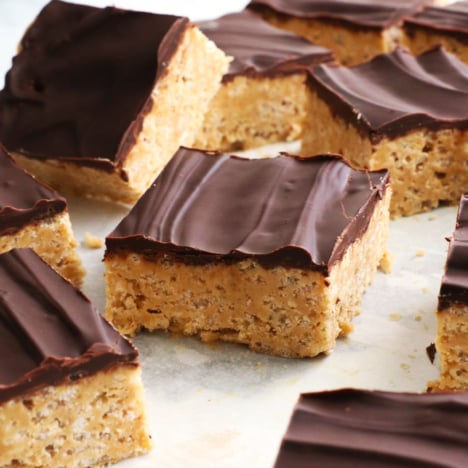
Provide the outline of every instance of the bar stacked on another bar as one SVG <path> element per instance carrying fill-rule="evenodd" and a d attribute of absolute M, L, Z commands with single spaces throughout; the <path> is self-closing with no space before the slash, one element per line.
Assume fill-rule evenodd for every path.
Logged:
<path fill-rule="evenodd" d="M 284 154 L 275 158 L 251 160 L 238 157 L 181 148 L 154 183 L 127 216 L 107 238 L 105 257 L 107 290 L 106 317 L 123 333 L 132 335 L 141 329 L 164 329 L 188 335 L 199 335 L 204 341 L 221 340 L 247 344 L 253 350 L 289 357 L 307 357 L 332 350 L 337 337 L 351 331 L 351 318 L 358 313 L 362 296 L 385 252 L 388 229 L 388 207 L 391 193 L 387 170 L 370 172 L 353 169 L 339 157 L 330 155 L 311 158 L 292 157 Z"/>

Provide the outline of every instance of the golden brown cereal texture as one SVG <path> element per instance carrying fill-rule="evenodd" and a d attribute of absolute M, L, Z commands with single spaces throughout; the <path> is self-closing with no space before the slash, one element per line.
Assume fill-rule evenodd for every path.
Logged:
<path fill-rule="evenodd" d="M 304 133 L 302 143 L 302 154 L 311 155 L 326 152 L 336 152 L 342 154 L 357 167 L 372 170 L 386 168 L 390 170 L 393 193 L 391 208 L 392 217 L 405 216 L 428 211 L 444 203 L 456 204 L 459 200 L 461 187 L 468 187 L 468 131 L 460 129 L 451 129 L 431 130 L 424 128 L 419 128 L 393 139 L 383 136 L 379 142 L 374 143 L 354 126 L 333 113 L 327 104 L 311 90 L 308 110 L 309 116 L 304 125 Z"/>
<path fill-rule="evenodd" d="M 80 468 L 105 466 L 123 459 L 147 453 L 152 446 L 147 430 L 140 372 L 140 367 L 120 366 L 76 381 L 48 387 L 6 402 L 0 405 L 0 467 L 31 467 Z"/>
<path fill-rule="evenodd" d="M 81 285 L 85 272 L 80 259 L 76 251 L 77 244 L 72 231 L 68 212 L 64 212 L 47 219 L 35 223 L 31 223 L 13 234 L 0 236 L 0 254 L 16 248 L 31 248 L 49 264 L 63 276 L 68 279 L 76 285 Z"/>
<path fill-rule="evenodd" d="M 341 261 L 333 266 L 328 277 L 319 272 L 279 266 L 264 269 L 253 257 L 231 264 L 221 262 L 202 265 L 190 265 L 167 258 L 151 258 L 131 252 L 108 253 L 105 258 L 107 289 L 106 317 L 124 334 L 133 335 L 141 329 L 164 329 L 187 335 L 199 335 L 203 341 L 221 340 L 247 344 L 252 350 L 287 357 L 308 357 L 328 352 L 334 347 L 336 338 L 351 331 L 351 319 L 358 313 L 363 292 L 370 283 L 385 251 L 388 228 L 388 206 L 391 194 L 389 188 L 384 198 L 378 202 L 367 231 L 351 245 Z"/>

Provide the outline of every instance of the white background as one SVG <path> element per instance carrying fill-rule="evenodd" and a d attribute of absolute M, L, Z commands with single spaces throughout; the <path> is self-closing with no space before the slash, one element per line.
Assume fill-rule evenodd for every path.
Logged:
<path fill-rule="evenodd" d="M 150 455 L 122 463 L 120 467 L 237 467 L 271 467 L 294 404 L 300 392 L 339 388 L 345 386 L 404 391 L 424 391 L 427 381 L 437 377 L 437 369 L 428 360 L 425 349 L 434 339 L 437 296 L 448 244 L 443 237 L 451 235 L 455 222 L 456 208 L 442 208 L 431 213 L 391 221 L 389 250 L 394 256 L 393 272 L 387 275 L 379 272 L 364 297 L 362 314 L 354 320 L 355 330 L 346 340 L 340 340 L 331 356 L 305 360 L 290 360 L 255 354 L 240 346 L 222 344 L 206 345 L 193 338 L 174 338 L 164 333 L 145 334 L 137 337 L 134 341 L 140 350 L 151 429 L 155 447 Z M 82 243 L 85 231 L 104 238 L 125 214 L 127 209 L 118 206 L 90 201 L 70 200 L 70 212 L 75 233 L 80 245 L 79 251 L 88 273 L 84 289 L 100 310 L 104 310 L 103 249 L 91 250 Z M 45 3 L 41 0 L 0 0 L 0 77 L 6 72 L 24 28 L 31 22 Z M 194 20 L 214 18 L 226 12 L 242 9 L 246 1 L 142 1 L 115 1 L 117 6 L 150 11 L 187 15 Z M 94 6 L 107 6 L 105 1 L 88 1 Z"/>

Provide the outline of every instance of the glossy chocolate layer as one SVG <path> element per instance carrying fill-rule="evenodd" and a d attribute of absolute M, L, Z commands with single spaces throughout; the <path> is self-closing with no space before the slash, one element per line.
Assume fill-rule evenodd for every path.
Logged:
<path fill-rule="evenodd" d="M 71 382 L 106 369 L 120 362 L 137 365 L 137 351 L 128 341 L 123 338 L 103 319 L 84 295 L 46 264 L 31 249 L 19 249 L 0 255 L 0 341 L 2 348 L 0 355 L 0 402 L 8 400 L 49 385 Z"/>
<path fill-rule="evenodd" d="M 457 218 L 456 228 L 449 245 L 445 269 L 445 273 L 442 280 L 439 298 L 439 310 L 443 310 L 454 303 L 468 305 L 468 194 L 461 197 Z"/>
<path fill-rule="evenodd" d="M 341 259 L 348 246 L 366 230 L 375 205 L 388 185 L 388 171 L 365 172 L 352 169 L 338 156 L 322 156 L 308 159 L 283 155 L 270 159 L 253 160 L 219 154 L 181 148 L 167 165 L 155 182 L 113 232 L 106 238 L 107 254 L 120 249 L 142 252 L 149 255 L 169 254 L 184 262 L 199 263 L 221 261 L 228 262 L 252 256 L 268 267 L 280 265 L 327 271 L 329 266 Z"/>
<path fill-rule="evenodd" d="M 355 126 L 374 141 L 378 141 L 383 135 L 394 138 L 421 127 L 433 129 L 454 128 L 468 128 L 468 117 L 466 104 L 468 100 L 468 65 L 438 47 L 416 57 L 403 49 L 397 48 L 394 52 L 380 55 L 368 62 L 350 68 L 342 66 L 320 65 L 314 68 L 310 76 L 309 85 L 321 98 L 327 102 L 334 112 Z"/>
<path fill-rule="evenodd" d="M 407 33 L 410 33 L 413 27 L 421 27 L 426 28 L 430 31 L 442 32 L 444 34 L 453 36 L 463 41 L 468 43 L 468 2 L 459 2 L 442 7 L 430 7 L 410 17 L 405 19 L 403 26 Z"/>
<path fill-rule="evenodd" d="M 109 171 L 125 156 L 140 131 L 143 115 L 152 108 L 151 92 L 156 81 L 165 71 L 169 61 L 177 47 L 188 20 L 172 16 L 135 12 L 110 7 L 102 9 L 53 0 L 42 10 L 21 41 L 21 51 L 13 60 L 12 69 L 7 73 L 5 88 L 0 93 L 0 139 L 10 151 L 17 151 L 35 158 L 67 158 L 78 164 L 96 166 Z"/>
<path fill-rule="evenodd" d="M 7 154 L 4 148 L 0 144 L 0 235 L 13 234 L 20 229 L 29 224 L 52 217 L 57 214 L 64 212 L 67 208 L 66 200 L 53 190 L 38 181 L 18 167 Z"/>
<path fill-rule="evenodd" d="M 275 468 L 348 467 L 371 468 L 389 468 L 439 467 L 466 468 L 468 413 L 468 393 L 434 394 L 412 394 L 344 389 L 329 392 L 302 394 L 297 404 L 280 449 Z"/>
<path fill-rule="evenodd" d="M 397 23 L 406 15 L 416 12 L 425 5 L 434 3 L 429 0 L 306 0 L 252 0 L 247 7 L 260 13 L 269 13 L 302 18 L 324 19 L 340 23 L 347 23 L 348 26 L 356 28 L 374 28 L 379 29 L 388 27 Z"/>
<path fill-rule="evenodd" d="M 296 35 L 271 26 L 249 10 L 245 10 L 240 12 L 226 15 L 214 20 L 202 22 L 198 24 L 203 33 L 228 55 L 233 57 L 228 73 L 223 77 L 223 81 L 228 81 L 237 75 L 259 75 L 264 76 L 294 73 L 306 66 L 316 65 L 333 59 L 331 51 L 325 48 L 311 44 L 310 42 Z"/>

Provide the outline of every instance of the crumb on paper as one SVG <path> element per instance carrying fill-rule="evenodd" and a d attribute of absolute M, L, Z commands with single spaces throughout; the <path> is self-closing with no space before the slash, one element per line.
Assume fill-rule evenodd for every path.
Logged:
<path fill-rule="evenodd" d="M 433 214 L 429 216 L 428 219 L 430 221 L 436 220 L 437 219 L 437 215 Z"/>
<path fill-rule="evenodd" d="M 410 365 L 406 363 L 401 363 L 400 366 L 400 368 L 404 370 L 408 370 L 410 369 Z"/>
<path fill-rule="evenodd" d="M 423 287 L 422 290 L 423 293 L 427 293 L 428 292 L 428 288 L 427 287 Z"/>
<path fill-rule="evenodd" d="M 401 314 L 397 313 L 393 313 L 389 315 L 390 322 L 391 321 L 399 321 L 401 318 L 402 317 Z"/>
<path fill-rule="evenodd" d="M 101 248 L 104 244 L 104 240 L 102 238 L 95 236 L 89 232 L 85 232 L 84 236 L 84 240 L 85 244 L 88 248 L 95 249 Z"/>
<path fill-rule="evenodd" d="M 384 273 L 388 274 L 392 272 L 393 255 L 387 251 L 386 251 L 382 257 L 379 264 L 379 269 Z"/>
<path fill-rule="evenodd" d="M 420 321 L 422 320 L 422 316 L 420 315 L 416 315 L 414 318 L 414 320 L 419 322 Z"/>
<path fill-rule="evenodd" d="M 425 251 L 422 249 L 420 249 L 416 251 L 416 255 L 417 257 L 421 257 L 425 256 Z"/>

